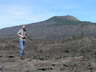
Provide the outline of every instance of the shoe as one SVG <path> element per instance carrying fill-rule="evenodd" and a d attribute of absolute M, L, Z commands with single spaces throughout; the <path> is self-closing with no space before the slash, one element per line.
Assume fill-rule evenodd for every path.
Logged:
<path fill-rule="evenodd" d="M 20 56 L 20 59 L 24 59 L 24 57 L 22 56 Z"/>

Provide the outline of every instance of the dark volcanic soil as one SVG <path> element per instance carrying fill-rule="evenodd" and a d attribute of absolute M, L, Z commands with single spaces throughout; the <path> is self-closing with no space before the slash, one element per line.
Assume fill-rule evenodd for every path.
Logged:
<path fill-rule="evenodd" d="M 20 59 L 19 56 L 19 51 L 20 47 L 19 44 L 18 39 L 0 39 L 0 72 L 96 72 L 96 38 L 94 37 L 84 37 L 82 38 L 78 37 L 76 38 L 71 38 L 64 40 L 38 40 L 28 39 L 26 42 L 24 55 L 24 59 Z"/>

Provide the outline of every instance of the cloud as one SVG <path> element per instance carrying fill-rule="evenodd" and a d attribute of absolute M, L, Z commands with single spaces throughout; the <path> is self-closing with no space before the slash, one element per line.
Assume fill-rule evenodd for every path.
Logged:
<path fill-rule="evenodd" d="M 9 5 L 6 7 L 3 6 L 2 11 L 1 15 L 0 13 L 0 17 L 1 23 L 0 21 L 1 25 L 0 23 L 0 28 L 12 26 L 23 24 L 26 24 L 35 22 L 42 21 L 52 16 L 52 14 L 45 12 L 47 13 L 42 13 L 40 12 L 36 13 L 35 14 L 34 9 L 31 8 L 31 9 L 27 7 L 18 5 Z"/>

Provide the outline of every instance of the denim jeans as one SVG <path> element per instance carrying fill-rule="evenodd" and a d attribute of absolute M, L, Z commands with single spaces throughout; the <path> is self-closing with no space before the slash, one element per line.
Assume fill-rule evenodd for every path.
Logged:
<path fill-rule="evenodd" d="M 24 50 L 24 41 L 22 40 L 20 40 L 20 45 L 21 49 L 20 50 L 20 56 L 23 56 Z"/>

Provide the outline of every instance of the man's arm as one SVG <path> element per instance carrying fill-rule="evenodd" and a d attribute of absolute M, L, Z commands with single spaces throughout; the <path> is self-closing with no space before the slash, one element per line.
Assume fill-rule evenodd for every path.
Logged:
<path fill-rule="evenodd" d="M 17 37 L 18 36 L 23 38 L 24 36 L 21 35 L 21 31 L 20 29 L 17 33 Z"/>

